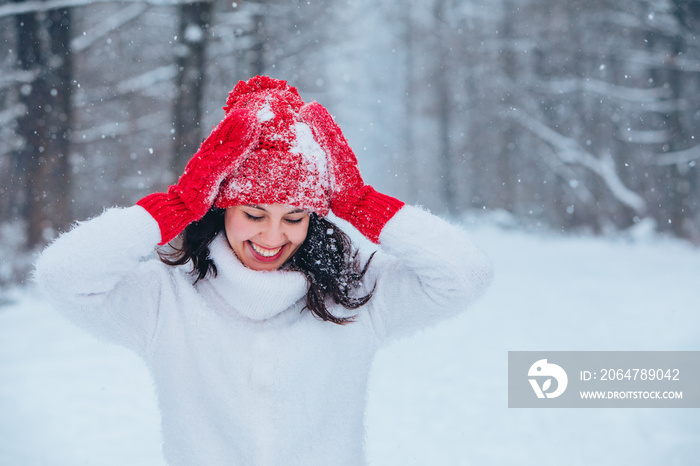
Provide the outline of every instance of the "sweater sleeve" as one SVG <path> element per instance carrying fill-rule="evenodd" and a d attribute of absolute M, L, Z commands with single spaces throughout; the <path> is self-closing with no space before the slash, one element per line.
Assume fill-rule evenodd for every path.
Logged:
<path fill-rule="evenodd" d="M 140 353 L 145 351 L 156 330 L 158 304 L 163 285 L 167 280 L 167 273 L 158 260 L 143 260 L 153 252 L 160 239 L 160 232 L 157 222 L 141 207 L 135 206 L 123 209 L 109 209 L 100 216 L 78 224 L 74 229 L 62 235 L 44 250 L 36 264 L 35 278 L 43 294 L 71 321 L 98 337 L 130 348 Z"/>
<path fill-rule="evenodd" d="M 457 314 L 465 309 L 485 292 L 492 280 L 493 270 L 491 262 L 479 248 L 473 244 L 463 230 L 424 210 L 411 206 L 404 206 L 386 225 L 379 238 L 381 247 L 369 268 L 376 271 L 368 279 L 376 281 L 376 288 L 370 303 L 370 312 L 373 325 L 380 339 L 392 339 L 408 335 Z"/>

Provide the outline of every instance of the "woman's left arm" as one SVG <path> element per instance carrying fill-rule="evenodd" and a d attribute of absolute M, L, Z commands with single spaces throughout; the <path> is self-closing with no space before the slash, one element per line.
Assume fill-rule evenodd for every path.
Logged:
<path fill-rule="evenodd" d="M 381 245 L 381 253 L 377 255 L 369 269 L 376 278 L 376 289 L 369 305 L 374 327 L 380 336 L 389 337 L 404 335 L 459 312 L 481 295 L 491 282 L 492 268 L 490 261 L 469 239 L 463 230 L 421 209 L 405 205 L 399 200 L 378 192 L 364 182 L 360 174 L 356 157 L 340 129 L 326 109 L 314 102 L 302 108 L 301 117 L 311 128 L 315 136 L 329 157 L 333 183 L 330 207 L 337 216 L 349 222 L 371 241 Z"/>
<path fill-rule="evenodd" d="M 393 338 L 407 335 L 454 315 L 464 310 L 485 292 L 492 279 L 494 269 L 486 254 L 471 241 L 465 231 L 422 209 L 411 206 L 403 206 L 385 225 L 379 236 L 380 249 L 369 268 L 368 279 L 371 283 L 376 280 L 376 288 L 369 305 L 374 326 L 381 338 Z"/>

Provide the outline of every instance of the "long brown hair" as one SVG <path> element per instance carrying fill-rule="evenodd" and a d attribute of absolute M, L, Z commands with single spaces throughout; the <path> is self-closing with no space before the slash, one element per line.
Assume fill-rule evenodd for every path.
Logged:
<path fill-rule="evenodd" d="M 360 287 L 373 256 L 362 266 L 350 239 L 343 231 L 330 221 L 311 212 L 306 239 L 290 259 L 282 266 L 282 270 L 297 271 L 303 273 L 307 280 L 308 286 L 305 309 L 309 309 L 319 319 L 342 325 L 354 321 L 355 316 L 349 317 L 339 317 L 332 314 L 326 305 L 326 298 L 331 297 L 335 303 L 352 310 L 356 309 L 367 303 L 372 296 L 374 288 L 363 296 L 354 296 L 354 291 Z M 187 226 L 181 235 L 181 247 L 171 246 L 173 251 L 159 253 L 161 261 L 172 266 L 184 265 L 192 261 L 192 275 L 196 277 L 194 283 L 205 278 L 210 273 L 217 275 L 216 263 L 209 257 L 209 246 L 213 240 L 224 228 L 224 209 L 212 208 L 202 219 Z"/>

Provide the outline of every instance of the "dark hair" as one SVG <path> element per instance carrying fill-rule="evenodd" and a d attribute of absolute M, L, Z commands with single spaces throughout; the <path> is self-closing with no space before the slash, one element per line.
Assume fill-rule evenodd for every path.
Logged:
<path fill-rule="evenodd" d="M 349 237 L 333 223 L 311 212 L 306 239 L 290 259 L 281 268 L 285 270 L 298 271 L 305 275 L 308 285 L 305 309 L 309 309 L 319 319 L 339 324 L 344 324 L 354 321 L 355 317 L 339 317 L 332 314 L 326 306 L 326 298 L 331 297 L 336 304 L 340 304 L 347 309 L 356 309 L 367 303 L 373 295 L 374 287 L 368 294 L 358 297 L 353 296 L 352 292 L 359 288 L 374 254 L 369 259 L 365 265 L 361 266 L 357 250 L 355 250 Z M 173 266 L 182 265 L 192 262 L 192 274 L 196 277 L 194 284 L 205 278 L 210 273 L 217 274 L 216 265 L 209 256 L 209 245 L 217 235 L 224 230 L 224 209 L 213 208 L 201 219 L 188 225 L 181 235 L 181 247 L 171 246 L 172 252 L 159 252 L 160 259 L 166 264 Z"/>

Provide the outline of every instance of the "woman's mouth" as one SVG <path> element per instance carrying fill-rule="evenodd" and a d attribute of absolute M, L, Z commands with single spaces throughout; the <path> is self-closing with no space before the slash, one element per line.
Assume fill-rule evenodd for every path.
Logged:
<path fill-rule="evenodd" d="M 251 241 L 248 241 L 254 253 L 254 258 L 255 256 L 258 260 L 267 261 L 274 261 L 280 256 L 285 245 L 272 249 L 265 248 L 256 244 Z"/>

